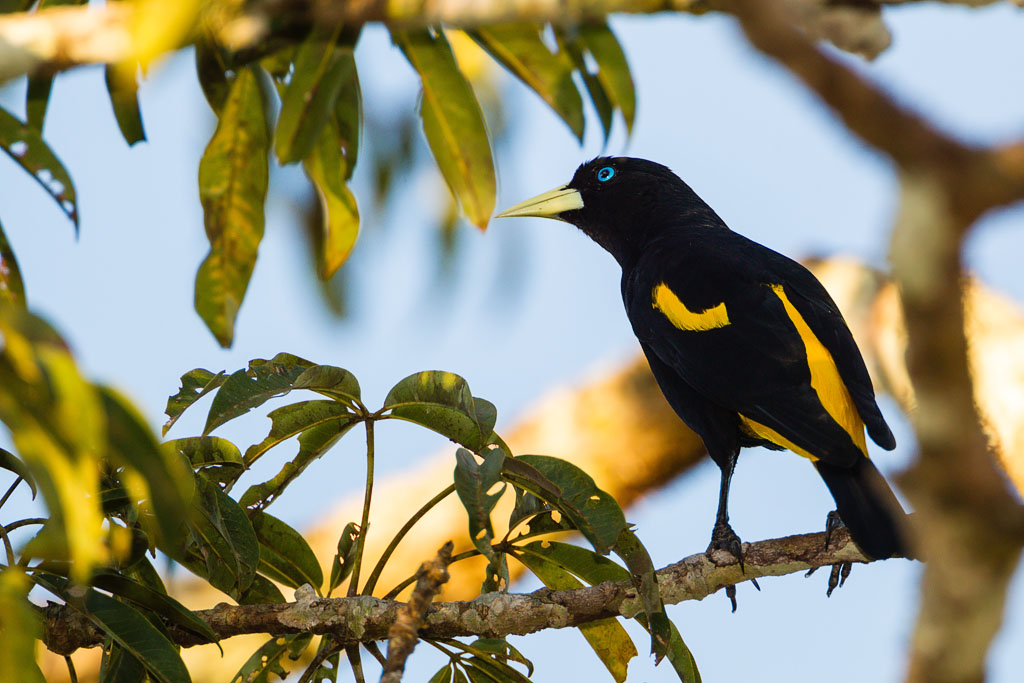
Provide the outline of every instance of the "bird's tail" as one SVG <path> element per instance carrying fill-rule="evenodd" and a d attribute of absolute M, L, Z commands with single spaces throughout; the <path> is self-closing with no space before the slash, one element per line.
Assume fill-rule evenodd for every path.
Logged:
<path fill-rule="evenodd" d="M 814 464 L 828 487 L 836 503 L 838 514 L 850 532 L 853 539 L 865 553 L 876 559 L 883 559 L 895 555 L 908 556 L 909 549 L 906 542 L 905 521 L 906 515 L 888 484 L 869 458 L 861 457 L 853 468 L 839 467 L 818 461 Z"/>

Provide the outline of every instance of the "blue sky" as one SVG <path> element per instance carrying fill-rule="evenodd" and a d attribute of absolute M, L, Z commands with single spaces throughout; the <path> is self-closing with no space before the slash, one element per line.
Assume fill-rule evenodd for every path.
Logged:
<path fill-rule="evenodd" d="M 569 226 L 539 219 L 495 222 L 485 234 L 463 225 L 452 278 L 438 286 L 437 233 L 426 220 L 444 202 L 444 184 L 427 165 L 407 179 L 388 214 L 376 216 L 369 206 L 370 168 L 358 167 L 355 184 L 366 224 L 349 271 L 352 312 L 342 321 L 325 313 L 311 279 L 289 192 L 300 186 L 295 169 L 274 172 L 265 238 L 231 351 L 221 350 L 191 308 L 195 271 L 207 250 L 196 186 L 198 161 L 215 123 L 194 79 L 191 56 L 185 53 L 158 69 L 140 91 L 148 142 L 127 149 L 102 94 L 102 70 L 83 68 L 58 79 L 44 133 L 76 179 L 82 222 L 80 239 L 50 200 L 11 163 L 0 160 L 0 217 L 19 258 L 32 306 L 65 333 L 87 373 L 127 391 L 155 426 L 180 374 L 191 368 L 232 369 L 283 350 L 354 371 L 369 402 L 381 401 L 392 384 L 411 372 L 432 367 L 458 372 L 499 408 L 499 431 L 545 390 L 578 382 L 638 352 L 619 300 L 617 267 L 610 257 Z M 888 233 L 898 194 L 889 164 L 854 138 L 791 77 L 750 49 L 729 18 L 658 15 L 614 20 L 637 80 L 638 116 L 631 140 L 618 129 L 606 152 L 651 158 L 671 166 L 736 230 L 791 256 L 849 253 L 884 268 Z M 707 681 L 899 680 L 915 608 L 918 566 L 897 560 L 856 568 L 847 586 L 826 600 L 824 575 L 765 580 L 760 593 L 741 585 L 739 612 L 731 615 L 723 595 L 670 608 Z M 1024 137 L 1024 69 L 1024 15 L 1005 4 L 980 10 L 928 5 L 886 11 L 894 46 L 873 63 L 848 59 L 910 107 L 966 141 L 990 144 Z M 740 460 L 731 497 L 731 519 L 741 538 L 752 540 L 820 529 L 832 500 L 812 469 L 792 454 L 749 451 Z M 497 151 L 500 208 L 567 181 L 577 165 L 603 151 L 593 118 L 582 149 L 544 104 L 511 79 L 504 79 L 513 137 Z M 628 511 L 659 567 L 706 547 L 714 512 L 719 471 L 709 462 Z M 1019 208 L 986 216 L 968 241 L 968 263 L 987 283 L 1024 302 L 1018 260 L 1024 246 L 1024 213 Z M 381 30 L 369 30 L 357 50 L 368 108 L 415 107 L 416 80 Z M 606 680 L 602 667 L 575 630 L 516 640 L 538 666 L 537 681 Z M 275 505 L 275 513 L 301 527 L 322 512 L 307 504 L 352 492 L 331 474 L 345 458 L 359 458 L 358 444 L 343 443 Z M 991 681 L 1015 681 L 1024 663 L 1024 594 L 1017 576 L 1004 629 L 991 655 Z M 388 425 L 378 437 L 383 475 L 443 446 L 409 427 Z M 901 448 L 875 460 L 888 473 L 909 461 L 913 437 L 892 403 L 885 404 Z M 631 681 L 671 681 L 674 675 L 641 656 L 631 666 Z M 414 653 L 408 681 L 425 679 L 441 662 L 427 647 Z M 265 435 L 266 421 L 257 417 L 227 435 L 249 444 Z M 23 85 L 0 89 L 0 102 L 20 113 Z M 198 423 L 182 420 L 177 436 L 197 431 Z"/>

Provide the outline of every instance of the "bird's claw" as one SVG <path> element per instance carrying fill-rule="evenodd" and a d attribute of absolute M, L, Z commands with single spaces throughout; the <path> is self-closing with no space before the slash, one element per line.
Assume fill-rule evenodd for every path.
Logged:
<path fill-rule="evenodd" d="M 742 573 L 745 573 L 744 561 L 741 541 L 727 522 L 716 523 L 713 532 L 711 541 L 706 551 L 706 556 L 714 563 L 713 553 L 717 550 L 723 550 L 731 554 L 738 562 Z"/>
<path fill-rule="evenodd" d="M 846 580 L 849 576 L 852 568 L 852 562 L 842 562 L 832 565 L 827 590 L 827 597 L 830 597 L 832 593 L 836 588 L 844 585 Z"/>
<path fill-rule="evenodd" d="M 827 514 L 825 529 L 825 549 L 828 550 L 833 533 L 838 529 L 845 527 L 845 525 L 836 509 Z"/>

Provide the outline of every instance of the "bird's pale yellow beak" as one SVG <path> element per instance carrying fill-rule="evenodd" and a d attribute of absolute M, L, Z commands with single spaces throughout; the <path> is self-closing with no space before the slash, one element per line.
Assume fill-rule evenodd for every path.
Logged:
<path fill-rule="evenodd" d="M 519 203 L 497 214 L 496 218 L 509 217 L 527 217 L 531 216 L 551 218 L 561 220 L 560 215 L 564 212 L 580 209 L 584 206 L 583 199 L 578 191 L 567 186 L 562 186 Z"/>

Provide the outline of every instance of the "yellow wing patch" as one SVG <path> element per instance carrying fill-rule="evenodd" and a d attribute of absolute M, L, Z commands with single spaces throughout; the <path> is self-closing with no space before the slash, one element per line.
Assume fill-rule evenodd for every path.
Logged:
<path fill-rule="evenodd" d="M 807 361 L 811 377 L 811 385 L 828 414 L 844 429 L 863 454 L 867 457 L 867 452 L 863 422 L 841 377 L 833 358 L 827 349 L 816 337 L 802 316 L 789 300 L 781 284 L 775 284 L 770 287 L 782 302 L 788 316 L 793 323 L 804 344 Z M 751 426 L 752 430 L 758 435 L 802 455 L 813 457 L 804 451 L 794 448 L 791 444 L 763 435 Z M 742 421 L 753 422 L 741 416 Z M 780 440 L 785 438 L 775 434 Z M 757 425 L 764 429 L 769 429 L 761 425 Z"/>
<path fill-rule="evenodd" d="M 663 281 L 655 287 L 652 293 L 652 305 L 654 309 L 660 311 L 677 329 L 692 331 L 705 331 L 724 327 L 730 324 L 726 307 L 724 302 L 699 312 L 691 311 Z"/>
<path fill-rule="evenodd" d="M 800 455 L 815 461 L 820 459 L 804 449 L 799 447 L 771 428 L 741 414 L 739 414 L 742 428 L 753 436 L 769 441 Z"/>

